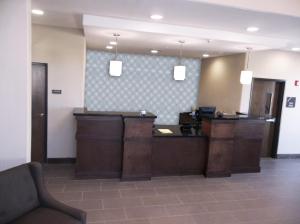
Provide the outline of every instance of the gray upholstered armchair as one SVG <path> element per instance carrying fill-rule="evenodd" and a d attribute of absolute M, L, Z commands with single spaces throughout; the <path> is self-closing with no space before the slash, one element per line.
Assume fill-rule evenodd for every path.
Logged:
<path fill-rule="evenodd" d="M 8 170 L 0 172 L 0 224 L 7 224 L 5 223 L 14 224 L 86 224 L 86 212 L 65 205 L 55 200 L 47 191 L 43 182 L 42 171 L 41 164 L 33 162 L 33 163 L 24 164 Z"/>

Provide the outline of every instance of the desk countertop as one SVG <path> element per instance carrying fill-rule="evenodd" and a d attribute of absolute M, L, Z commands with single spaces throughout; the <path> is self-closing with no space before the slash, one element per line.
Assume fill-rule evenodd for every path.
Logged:
<path fill-rule="evenodd" d="M 203 120 L 207 119 L 208 120 L 264 120 L 267 118 L 263 117 L 257 117 L 245 115 L 224 115 L 220 117 L 216 116 L 206 116 L 208 117 L 203 116 L 202 119 Z"/>
<path fill-rule="evenodd" d="M 85 108 L 75 108 L 73 112 L 73 115 L 76 116 L 121 116 L 125 118 L 156 118 L 157 116 L 149 112 L 145 113 L 147 114 L 142 116 L 141 117 L 140 112 L 131 112 L 113 111 L 90 111 Z"/>
<path fill-rule="evenodd" d="M 190 132 L 182 132 L 180 128 L 182 126 L 178 125 L 155 125 L 155 127 L 153 137 L 206 137 L 206 135 L 204 135 L 200 129 L 197 131 L 193 128 L 190 129 Z M 163 134 L 157 130 L 159 129 L 168 129 L 172 131 L 174 133 L 168 134 Z"/>

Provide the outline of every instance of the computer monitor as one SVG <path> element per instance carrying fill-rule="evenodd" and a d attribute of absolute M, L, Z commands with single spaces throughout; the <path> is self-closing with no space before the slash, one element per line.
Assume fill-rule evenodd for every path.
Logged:
<path fill-rule="evenodd" d="M 200 119 L 202 117 L 207 117 L 214 116 L 214 115 L 216 111 L 216 107 L 210 106 L 206 106 L 204 107 L 199 107 L 199 109 L 198 111 Z"/>

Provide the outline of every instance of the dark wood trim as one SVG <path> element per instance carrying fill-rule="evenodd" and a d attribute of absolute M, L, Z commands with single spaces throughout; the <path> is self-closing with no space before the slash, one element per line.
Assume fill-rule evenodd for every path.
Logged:
<path fill-rule="evenodd" d="M 64 164 L 62 163 L 69 164 L 75 164 L 76 162 L 76 158 L 48 158 L 47 163 L 52 164 Z"/>
<path fill-rule="evenodd" d="M 32 65 L 44 65 L 45 67 L 45 91 L 46 89 L 45 99 L 46 109 L 45 107 L 46 112 L 45 123 L 45 144 L 44 149 L 45 147 L 44 158 L 44 162 L 48 162 L 48 150 L 47 146 L 48 140 L 48 131 L 47 133 L 48 127 L 48 63 L 38 62 L 32 62 Z"/>
<path fill-rule="evenodd" d="M 277 158 L 280 159 L 299 159 L 300 158 L 300 154 L 277 154 Z"/>
<path fill-rule="evenodd" d="M 242 168 L 236 168 L 232 170 L 232 173 L 236 173 L 234 174 L 239 173 L 256 173 L 260 172 L 261 168 L 259 167 L 244 167 Z"/>
<path fill-rule="evenodd" d="M 146 175 L 148 176 L 142 177 L 139 175 L 122 175 L 121 179 L 120 180 L 125 182 L 126 181 L 140 181 L 147 180 L 151 180 L 151 173 L 149 174 Z"/>
<path fill-rule="evenodd" d="M 84 139 L 89 140 L 97 140 L 102 141 L 117 142 L 122 142 L 122 139 L 119 139 L 115 137 L 102 137 L 98 135 L 88 135 L 80 134 L 76 134 L 76 140 Z"/>
<path fill-rule="evenodd" d="M 277 121 L 275 124 L 274 134 L 272 148 L 272 158 L 277 158 L 278 146 L 280 130 L 281 121 L 282 109 L 284 100 L 285 82 L 278 82 L 280 83 L 279 90 L 278 103 L 277 112 Z"/>
<path fill-rule="evenodd" d="M 253 80 L 256 80 L 269 81 L 284 82 L 285 84 L 286 80 L 282 79 L 275 79 L 261 78 L 255 78 L 257 77 L 253 78 Z"/>
<path fill-rule="evenodd" d="M 76 171 L 76 178 L 81 179 L 107 179 L 120 178 L 121 174 L 121 172 L 117 172 L 111 171 L 113 172 L 105 171 L 86 171 L 80 172 L 82 171 Z"/>
<path fill-rule="evenodd" d="M 214 178 L 225 177 L 229 177 L 231 176 L 231 172 L 221 172 L 217 171 L 219 172 L 207 172 L 203 175 L 205 175 L 205 177 L 210 178 Z"/>

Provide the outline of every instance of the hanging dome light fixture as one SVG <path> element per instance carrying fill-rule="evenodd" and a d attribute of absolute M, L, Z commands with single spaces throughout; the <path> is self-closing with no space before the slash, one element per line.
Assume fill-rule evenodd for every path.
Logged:
<path fill-rule="evenodd" d="M 182 81 L 185 80 L 186 74 L 186 66 L 182 65 L 182 52 L 183 44 L 186 42 L 182 40 L 179 40 L 178 43 L 180 44 L 179 61 L 178 65 L 174 66 L 174 79 L 178 81 Z"/>
<path fill-rule="evenodd" d="M 248 69 L 250 56 L 250 51 L 251 53 L 252 48 L 247 48 L 246 59 L 246 70 L 242 70 L 240 76 L 240 83 L 244 85 L 251 85 L 253 76 L 253 71 L 251 71 Z"/>
<path fill-rule="evenodd" d="M 115 55 L 114 60 L 110 60 L 109 70 L 109 74 L 112 76 L 121 76 L 122 72 L 122 61 L 118 60 L 117 61 L 118 45 L 118 37 L 120 37 L 120 34 L 116 33 L 113 34 L 113 35 L 115 38 Z"/>

